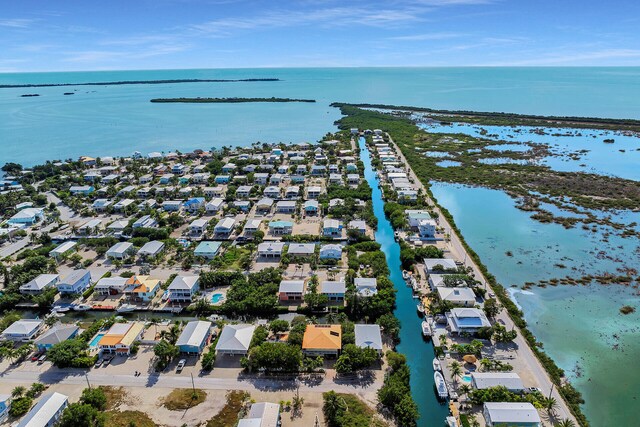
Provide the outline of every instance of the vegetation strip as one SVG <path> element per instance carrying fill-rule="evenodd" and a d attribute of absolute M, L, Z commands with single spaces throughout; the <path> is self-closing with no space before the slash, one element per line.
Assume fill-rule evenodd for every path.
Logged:
<path fill-rule="evenodd" d="M 267 102 L 279 103 L 290 102 L 294 102 L 315 103 L 316 101 L 312 99 L 277 98 L 276 97 L 266 98 L 239 98 L 235 97 L 227 98 L 205 98 L 197 97 L 195 98 L 154 98 L 149 101 L 153 103 L 244 103 Z"/>
<path fill-rule="evenodd" d="M 257 78 L 253 79 L 178 79 L 156 80 L 117 81 L 107 82 L 94 82 L 72 83 L 53 83 L 31 84 L 6 84 L 0 85 L 0 89 L 13 88 L 51 87 L 78 86 L 99 86 L 122 85 L 156 84 L 190 83 L 215 83 L 238 82 L 264 82 L 281 81 L 277 78 Z"/>

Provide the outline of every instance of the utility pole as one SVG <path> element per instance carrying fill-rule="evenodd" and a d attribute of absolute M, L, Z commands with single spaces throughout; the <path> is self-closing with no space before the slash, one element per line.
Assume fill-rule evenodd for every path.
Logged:
<path fill-rule="evenodd" d="M 193 373 L 191 373 L 192 385 L 193 392 L 195 393 L 195 384 L 194 382 Z"/>
<path fill-rule="evenodd" d="M 89 374 L 85 373 L 85 377 L 87 382 L 88 388 L 91 389 L 91 386 L 89 380 L 88 375 Z"/>

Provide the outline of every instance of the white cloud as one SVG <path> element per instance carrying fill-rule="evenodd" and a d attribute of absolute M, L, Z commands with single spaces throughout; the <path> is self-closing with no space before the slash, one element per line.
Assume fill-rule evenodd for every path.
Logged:
<path fill-rule="evenodd" d="M 448 32 L 437 32 L 435 33 L 431 33 L 417 34 L 401 36 L 390 37 L 389 40 L 400 41 L 416 41 L 437 40 L 441 40 L 457 38 L 466 36 L 467 34 L 462 33 Z"/>
<path fill-rule="evenodd" d="M 35 19 L 15 18 L 12 19 L 0 19 L 0 27 L 16 28 L 19 29 L 28 28 L 37 21 Z"/>

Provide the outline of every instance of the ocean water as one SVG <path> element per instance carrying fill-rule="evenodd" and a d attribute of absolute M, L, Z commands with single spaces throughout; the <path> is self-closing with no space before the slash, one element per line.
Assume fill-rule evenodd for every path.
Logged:
<path fill-rule="evenodd" d="M 288 142 L 315 141 L 327 132 L 335 129 L 333 123 L 339 116 L 338 110 L 329 106 L 331 102 L 378 103 L 456 109 L 561 115 L 574 115 L 640 118 L 640 68 L 480 68 L 340 68 L 176 70 L 0 74 L 0 84 L 105 82 L 130 80 L 280 78 L 278 82 L 192 83 L 153 85 L 93 86 L 0 89 L 0 135 L 1 161 L 14 161 L 30 165 L 57 158 L 75 158 L 81 155 L 129 155 L 136 150 L 141 152 L 204 149 L 226 145 L 246 145 L 256 142 Z M 284 97 L 317 99 L 315 104 L 152 104 L 148 100 L 159 97 Z M 35 93 L 41 96 L 24 98 L 19 95 Z M 70 96 L 64 96 L 63 92 L 75 92 Z"/>

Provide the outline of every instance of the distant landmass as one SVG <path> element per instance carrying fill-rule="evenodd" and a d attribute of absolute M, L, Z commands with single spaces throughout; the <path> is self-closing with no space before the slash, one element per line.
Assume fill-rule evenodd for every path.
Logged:
<path fill-rule="evenodd" d="M 275 78 L 253 78 L 249 79 L 182 79 L 160 80 L 142 80 L 124 81 L 102 82 L 65 83 L 52 83 L 30 84 L 6 84 L 0 85 L 0 89 L 9 88 L 21 88 L 44 87 L 78 86 L 96 86 L 119 85 L 157 84 L 186 83 L 204 83 L 247 82 L 263 82 L 278 81 L 281 79 Z"/>
<path fill-rule="evenodd" d="M 154 98 L 149 101 L 153 103 L 242 103 L 265 102 L 272 102 L 276 103 L 281 102 L 298 102 L 315 103 L 317 100 L 311 99 L 275 98 L 277 97 L 265 98 L 239 98 L 235 97 L 229 98 L 205 98 L 198 97 L 194 98 Z"/>

